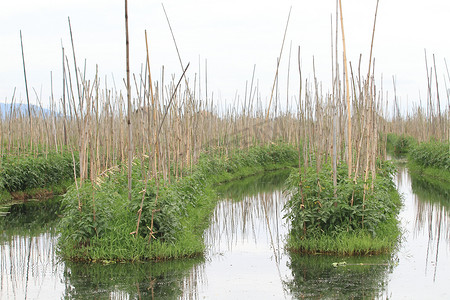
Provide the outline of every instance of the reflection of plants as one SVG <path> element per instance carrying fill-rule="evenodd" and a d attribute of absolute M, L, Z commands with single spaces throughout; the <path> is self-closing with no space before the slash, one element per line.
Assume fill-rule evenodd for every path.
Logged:
<path fill-rule="evenodd" d="M 6 236 L 15 235 L 40 233 L 56 225 L 59 220 L 58 215 L 60 211 L 60 197 L 56 197 L 45 201 L 31 201 L 24 203 L 13 205 L 9 207 L 7 215 L 0 217 L 0 227 Z"/>
<path fill-rule="evenodd" d="M 345 257 L 346 265 L 344 266 L 333 267 L 333 263 L 342 261 L 341 257 L 322 255 L 318 256 L 312 255 L 301 255 L 290 252 L 290 262 L 288 263 L 294 279 L 284 282 L 284 284 L 296 298 L 338 299 L 372 299 L 379 298 L 384 290 L 384 287 L 387 281 L 387 276 L 393 269 L 392 259 L 387 256 L 379 256 Z"/>
<path fill-rule="evenodd" d="M 411 182 L 413 193 L 418 196 L 418 201 L 416 201 L 416 223 L 417 229 L 428 228 L 429 232 L 429 238 L 439 240 L 442 234 L 448 240 L 450 237 L 450 226 L 447 226 L 447 222 L 441 222 L 441 218 L 446 219 L 450 218 L 450 187 L 446 186 L 438 185 L 427 180 L 420 176 L 411 175 Z"/>
<path fill-rule="evenodd" d="M 187 280 L 189 274 L 192 268 L 203 261 L 200 259 L 186 259 L 188 260 L 172 261 L 157 263 L 98 264 L 86 263 L 73 263 L 67 262 L 64 273 L 65 287 L 66 287 L 64 299 L 107 299 L 116 298 L 113 296 L 119 294 L 122 296 L 127 295 L 127 299 L 152 299 L 152 295 L 157 299 L 179 299 L 183 292 L 183 280 Z"/>
<path fill-rule="evenodd" d="M 268 192 L 272 191 L 276 188 L 282 186 L 289 175 L 291 171 L 290 169 L 281 169 L 283 170 L 268 172 L 270 173 L 261 173 L 257 175 L 245 178 L 235 181 L 228 182 L 215 188 L 217 192 L 221 198 L 229 198 L 234 200 L 232 201 L 239 201 L 246 197 L 250 196 L 254 196 L 260 193 Z"/>
<path fill-rule="evenodd" d="M 450 186 L 445 184 L 428 179 L 426 179 L 422 176 L 419 176 L 413 173 L 409 173 L 411 174 L 411 181 L 412 189 L 413 193 L 417 195 L 421 200 L 434 203 L 438 203 L 449 208 L 450 204 Z"/>

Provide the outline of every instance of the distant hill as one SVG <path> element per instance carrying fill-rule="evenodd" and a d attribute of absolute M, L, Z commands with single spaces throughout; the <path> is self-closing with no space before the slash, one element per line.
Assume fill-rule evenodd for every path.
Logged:
<path fill-rule="evenodd" d="M 9 116 L 12 110 L 13 114 L 17 114 L 28 115 L 28 108 L 27 104 L 21 103 L 14 103 L 11 109 L 11 104 L 4 103 L 0 103 L 0 109 L 1 113 L 0 115 L 3 119 L 4 118 Z M 39 106 L 35 105 L 30 105 L 30 110 L 33 115 L 37 115 L 41 113 L 41 109 Z M 50 110 L 43 108 L 42 111 L 44 115 L 48 115 L 50 114 Z"/>

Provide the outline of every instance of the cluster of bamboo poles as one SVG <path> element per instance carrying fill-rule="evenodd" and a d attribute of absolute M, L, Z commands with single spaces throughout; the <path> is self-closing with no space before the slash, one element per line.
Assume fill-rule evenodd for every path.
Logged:
<path fill-rule="evenodd" d="M 439 80 L 435 56 L 433 53 L 433 65 L 428 69 L 428 57 L 425 49 L 425 60 L 427 79 L 427 89 L 426 104 L 424 108 L 422 105 L 414 105 L 410 111 L 407 107 L 406 116 L 401 113 L 396 95 L 394 96 L 393 107 L 394 113 L 388 119 L 388 131 L 400 135 L 412 136 L 420 142 L 427 141 L 431 139 L 435 139 L 439 141 L 450 141 L 450 73 L 445 59 L 444 58 L 445 71 L 442 75 L 442 81 Z M 439 87 L 443 80 L 444 85 L 444 97 L 442 97 L 442 91 Z"/>
<path fill-rule="evenodd" d="M 254 71 L 243 101 L 236 100 L 232 107 L 221 107 L 207 91 L 207 75 L 205 81 L 206 96 L 200 95 L 202 89 L 200 77 L 188 78 L 186 68 L 180 60 L 182 73 L 173 76 L 165 83 L 164 66 L 161 70 L 161 78 L 155 81 L 151 76 L 150 59 L 146 34 L 147 58 L 144 66 L 139 74 L 127 74 L 126 95 L 106 80 L 101 80 L 97 71 L 93 79 L 86 79 L 85 71 L 78 67 L 71 29 L 72 57 L 68 56 L 62 47 L 63 90 L 61 98 L 57 101 L 51 96 L 49 112 L 41 108 L 35 112 L 28 105 L 28 113 L 14 109 L 14 95 L 11 102 L 11 110 L 0 121 L 0 153 L 8 155 L 28 155 L 42 152 L 68 150 L 78 153 L 80 164 L 80 179 L 95 182 L 99 176 L 120 164 L 127 165 L 129 158 L 151 159 L 152 163 L 148 174 L 142 175 L 163 178 L 166 183 L 180 178 L 185 170 L 191 168 L 203 151 L 213 151 L 228 154 L 230 150 L 281 141 L 299 146 L 301 166 L 315 165 L 318 172 L 322 165 L 330 160 L 333 164 L 335 185 L 337 165 L 345 161 L 348 165 L 348 176 L 356 181 L 361 176 L 367 181 L 369 174 L 375 179 L 377 157 L 385 155 L 385 140 L 381 138 L 382 133 L 401 130 L 407 133 L 422 127 L 422 138 L 432 135 L 442 139 L 449 138 L 449 110 L 445 113 L 440 110 L 440 104 L 434 105 L 431 97 L 432 69 L 429 75 L 429 105 L 426 113 L 419 107 L 414 116 L 401 117 L 399 110 L 392 120 L 387 115 L 388 99 L 383 98 L 384 92 L 375 85 L 375 60 L 371 57 L 376 20 L 375 16 L 367 75 L 361 75 L 361 58 L 356 69 L 346 59 L 342 10 L 340 14 L 343 47 L 343 68 L 338 62 L 342 60 L 338 50 L 339 25 L 337 8 L 335 31 L 331 29 L 332 90 L 324 93 L 314 71 L 313 80 L 303 79 L 300 61 L 300 46 L 298 50 L 298 67 L 300 87 L 297 95 L 280 99 L 278 87 L 278 66 L 269 105 L 265 105 L 254 76 Z M 277 109 L 286 100 L 286 110 Z M 37 102 L 42 103 L 36 92 Z M 399 106 L 396 97 L 393 104 Z"/>
<path fill-rule="evenodd" d="M 62 96 L 58 102 L 51 97 L 50 101 L 51 107 L 50 112 L 28 110 L 28 115 L 12 109 L 1 125 L 1 153 L 15 155 L 35 153 L 42 151 L 67 149 L 77 150 L 80 162 L 80 178 L 94 181 L 101 174 L 121 162 L 125 164 L 129 157 L 149 157 L 154 161 L 151 172 L 155 176 L 159 175 L 168 181 L 182 175 L 182 170 L 196 162 L 201 152 L 207 149 L 218 149 L 225 153 L 234 148 L 245 148 L 255 144 L 264 144 L 282 141 L 303 146 L 303 162 L 307 167 L 314 157 L 318 170 L 331 156 L 335 166 L 343 159 L 349 162 L 349 176 L 375 170 L 374 163 L 378 150 L 377 132 L 382 121 L 381 102 L 377 93 L 370 67 L 366 79 L 361 79 L 360 72 L 355 77 L 351 68 L 351 84 L 348 80 L 349 73 L 345 67 L 342 76 L 346 81 L 341 80 L 339 68 L 337 46 L 333 55 L 333 91 L 324 95 L 315 76 L 312 81 L 302 83 L 300 60 L 300 47 L 298 55 L 300 79 L 299 100 L 286 98 L 287 107 L 297 107 L 292 111 L 282 111 L 277 109 L 281 101 L 277 89 L 268 106 L 264 107 L 258 85 L 254 83 L 254 71 L 249 90 L 241 104 L 238 100 L 234 107 L 220 108 L 208 94 L 202 100 L 199 94 L 201 85 L 196 76 L 193 83 L 185 75 L 187 66 L 178 80 L 174 75 L 168 84 L 164 82 L 164 67 L 160 81 L 152 81 L 148 51 L 144 70 L 132 80 L 127 75 L 127 100 L 121 91 L 110 87 L 105 79 L 103 83 L 97 72 L 93 79 L 86 79 L 85 72 L 78 68 L 71 28 L 72 58 L 68 57 L 62 47 L 63 88 Z M 278 67 L 274 84 L 278 83 Z M 336 27 L 336 46 L 338 36 Z M 37 101 L 41 101 L 36 93 Z"/>

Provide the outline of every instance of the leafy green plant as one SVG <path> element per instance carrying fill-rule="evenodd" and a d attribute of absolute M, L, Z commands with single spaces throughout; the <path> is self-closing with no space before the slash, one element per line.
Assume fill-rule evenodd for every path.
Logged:
<path fill-rule="evenodd" d="M 59 246 L 62 256 L 74 260 L 157 260 L 197 255 L 205 251 L 202 239 L 203 231 L 208 225 L 209 217 L 213 210 L 218 195 L 211 189 L 215 184 L 240 178 L 271 169 L 283 168 L 297 163 L 298 153 L 292 146 L 283 145 L 279 146 L 272 145 L 252 148 L 247 152 L 237 151 L 224 156 L 217 153 L 210 153 L 202 156 L 192 170 L 184 172 L 182 179 L 170 183 L 161 179 L 157 184 L 154 178 L 146 184 L 142 177 L 148 169 L 149 161 L 134 159 L 132 173 L 132 200 L 128 201 L 127 172 L 118 171 L 110 173 L 96 183 L 84 182 L 80 188 L 72 187 L 63 199 L 64 212 L 59 228 L 60 236 Z M 138 235 L 130 234 L 135 232 L 142 199 L 143 203 Z"/>
<path fill-rule="evenodd" d="M 450 146 L 448 142 L 443 142 L 431 141 L 418 144 L 411 148 L 409 155 L 409 159 L 420 165 L 424 167 L 431 167 L 445 170 L 450 172 Z"/>
<path fill-rule="evenodd" d="M 70 243 L 74 242 L 74 246 L 79 246 L 88 245 L 91 239 L 95 237 L 102 237 L 110 228 L 108 223 L 115 217 L 113 209 L 114 205 L 119 209 L 117 206 L 120 201 L 120 195 L 116 192 L 112 183 L 109 182 L 104 184 L 102 189 L 97 190 L 93 185 L 86 183 L 79 189 L 73 185 L 64 196 L 62 204 L 64 208 L 63 212 L 64 216 L 59 225 L 59 230 L 61 234 L 61 243 Z"/>
<path fill-rule="evenodd" d="M 356 183 L 349 179 L 346 172 L 347 166 L 343 164 L 339 166 L 337 179 L 336 194 L 334 190 L 331 166 L 326 164 L 318 174 L 315 168 L 305 169 L 300 182 L 298 171 L 293 171 L 287 182 L 287 193 L 291 196 L 285 208 L 286 212 L 285 217 L 291 221 L 291 235 L 298 241 L 317 238 L 324 236 L 336 237 L 345 232 L 354 232 L 363 231 L 373 236 L 377 236 L 377 230 L 382 223 L 398 213 L 400 204 L 398 196 L 391 178 L 394 169 L 390 163 L 379 163 L 379 175 L 374 180 L 373 191 L 370 187 L 371 178 L 369 178 L 369 184 L 365 185 L 362 181 Z"/>
<path fill-rule="evenodd" d="M 398 135 L 391 133 L 387 135 L 387 143 L 386 147 L 388 152 L 395 154 L 397 156 L 403 156 L 409 153 L 410 149 L 416 145 L 417 141 L 412 137 L 405 135 Z"/>
<path fill-rule="evenodd" d="M 73 161 L 71 153 L 59 153 L 53 152 L 46 155 L 42 154 L 36 157 L 17 157 L 5 156 L 1 158 L 0 179 L 0 188 L 10 192 L 22 191 L 35 188 L 43 188 L 69 179 L 73 179 L 74 173 Z M 79 172 L 79 165 L 76 160 L 75 172 Z"/>

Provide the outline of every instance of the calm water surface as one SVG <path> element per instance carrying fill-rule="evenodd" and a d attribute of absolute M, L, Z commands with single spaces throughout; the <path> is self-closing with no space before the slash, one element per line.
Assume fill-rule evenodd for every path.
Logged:
<path fill-rule="evenodd" d="M 450 187 L 445 191 L 438 190 L 429 186 L 419 178 L 411 178 L 406 168 L 399 167 L 398 173 L 395 179 L 398 189 L 404 196 L 404 206 L 400 214 L 400 218 L 404 231 L 403 241 L 397 254 L 398 264 L 389 276 L 389 282 L 385 295 L 392 299 L 450 299 L 450 198 Z"/>
<path fill-rule="evenodd" d="M 285 237 L 289 229 L 284 219 L 282 209 L 286 199 L 280 190 L 286 174 L 268 175 L 243 180 L 239 183 L 221 187 L 222 198 L 214 211 L 210 228 L 203 234 L 208 246 L 204 258 L 163 263 L 115 264 L 106 265 L 73 263 L 60 261 L 56 253 L 57 236 L 54 229 L 58 220 L 58 203 L 17 205 L 3 210 L 10 213 L 0 217 L 1 234 L 0 239 L 0 299 L 273 299 L 334 299 L 338 298 L 371 299 L 450 299 L 448 284 L 450 277 L 450 209 L 449 191 L 437 191 L 426 186 L 418 179 L 411 178 L 406 168 L 400 168 L 395 180 L 399 190 L 404 196 L 404 206 L 400 214 L 404 235 L 399 249 L 390 255 L 367 257 L 304 256 L 286 253 L 283 248 Z M 348 265 L 335 268 L 331 264 L 343 261 Z"/>

